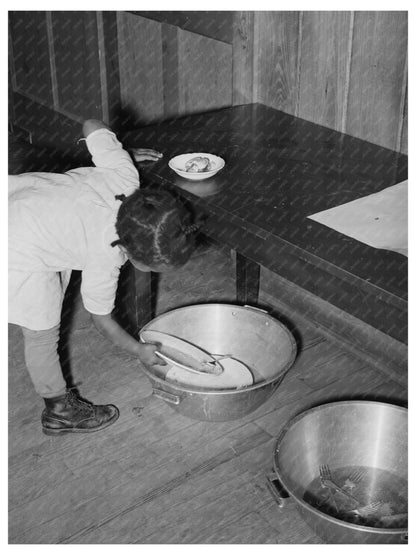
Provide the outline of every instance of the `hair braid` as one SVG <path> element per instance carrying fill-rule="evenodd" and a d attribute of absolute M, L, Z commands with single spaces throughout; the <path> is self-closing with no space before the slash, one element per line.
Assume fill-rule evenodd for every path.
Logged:
<path fill-rule="evenodd" d="M 194 245 L 193 231 L 198 227 L 191 223 L 191 216 L 182 203 L 170 193 L 164 190 L 156 189 L 136 190 L 132 195 L 122 198 L 120 194 L 116 198 L 122 201 L 117 215 L 116 230 L 119 237 L 111 246 L 120 245 L 126 249 L 130 258 L 150 266 L 159 264 L 174 265 L 181 265 L 188 260 Z"/>

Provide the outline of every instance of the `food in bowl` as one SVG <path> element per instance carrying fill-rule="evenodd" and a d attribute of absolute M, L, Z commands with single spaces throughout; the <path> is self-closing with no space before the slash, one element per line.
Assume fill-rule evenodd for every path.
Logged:
<path fill-rule="evenodd" d="M 189 160 L 185 165 L 185 171 L 187 172 L 196 173 L 208 171 L 212 170 L 212 165 L 209 159 L 206 157 L 197 156 Z"/>
<path fill-rule="evenodd" d="M 192 152 L 178 155 L 169 160 L 168 165 L 173 171 L 183 178 L 192 181 L 200 181 L 212 177 L 224 167 L 225 162 L 221 157 L 205 152 Z"/>

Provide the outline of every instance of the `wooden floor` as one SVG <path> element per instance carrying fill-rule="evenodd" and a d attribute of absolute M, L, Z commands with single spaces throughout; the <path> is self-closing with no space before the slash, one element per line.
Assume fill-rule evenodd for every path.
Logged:
<path fill-rule="evenodd" d="M 9 543 L 14 544 L 310 544 L 323 543 L 299 516 L 292 500 L 281 510 L 267 489 L 266 476 L 273 468 L 273 450 L 277 435 L 289 418 L 315 405 L 340 399 L 368 399 L 406 405 L 407 395 L 405 386 L 391 380 L 325 337 L 303 320 L 292 321 L 290 311 L 262 290 L 261 302 L 291 326 L 301 349 L 297 361 L 273 396 L 254 413 L 236 421 L 221 423 L 198 422 L 180 415 L 164 402 L 150 396 L 151 388 L 137 361 L 113 347 L 97 332 L 77 298 L 70 337 L 69 352 L 73 378 L 84 396 L 97 403 L 114 402 L 120 409 L 120 418 L 114 425 L 96 434 L 51 438 L 42 434 L 39 420 L 44 403 L 34 393 L 24 365 L 21 332 L 14 326 L 10 326 L 9 355 Z M 229 253 L 206 245 L 182 270 L 162 277 L 158 305 L 159 313 L 177 306 L 207 301 L 234 301 L 233 268 Z"/>

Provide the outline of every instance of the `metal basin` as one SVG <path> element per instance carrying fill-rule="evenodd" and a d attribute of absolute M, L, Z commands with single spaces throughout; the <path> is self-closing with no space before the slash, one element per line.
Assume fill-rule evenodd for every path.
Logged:
<path fill-rule="evenodd" d="M 309 410 L 299 415 L 287 424 L 278 438 L 274 455 L 275 477 L 286 492 L 294 501 L 302 516 L 321 538 L 330 543 L 405 543 L 407 539 L 407 474 L 408 470 L 407 449 L 407 410 L 396 406 L 377 402 L 349 401 L 326 404 Z M 358 500 L 359 514 L 350 509 L 356 505 L 343 493 L 321 485 L 319 472 L 323 465 L 329 467 L 334 482 Z M 284 506 L 282 494 L 280 504 Z"/>
<path fill-rule="evenodd" d="M 213 390 L 174 383 L 165 379 L 166 367 L 160 366 L 145 367 L 145 372 L 151 382 L 154 395 L 163 399 L 179 412 L 194 419 L 206 421 L 226 421 L 239 418 L 255 410 L 272 395 L 295 360 L 296 354 L 296 344 L 292 335 L 284 325 L 263 311 L 257 309 L 226 304 L 202 304 L 176 309 L 157 317 L 144 326 L 141 331 L 148 329 L 169 333 L 197 345 L 209 353 L 222 354 L 231 354 L 249 367 L 254 377 L 253 385 L 240 389 Z"/>

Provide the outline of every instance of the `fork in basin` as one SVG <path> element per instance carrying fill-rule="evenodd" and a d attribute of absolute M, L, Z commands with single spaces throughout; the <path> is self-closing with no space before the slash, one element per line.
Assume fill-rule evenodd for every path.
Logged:
<path fill-rule="evenodd" d="M 347 490 L 352 491 L 361 481 L 364 475 L 363 471 L 359 469 L 356 469 L 346 478 L 344 483 L 342 487 Z"/>
<path fill-rule="evenodd" d="M 338 485 L 333 481 L 331 472 L 328 466 L 324 464 L 319 466 L 319 470 L 321 485 L 324 488 L 332 488 L 337 492 L 343 494 L 347 498 L 355 503 L 357 509 L 359 504 L 357 499 L 351 494 L 346 491 Z"/>
<path fill-rule="evenodd" d="M 364 473 L 363 471 L 359 469 L 355 469 L 347 478 L 356 484 L 359 483 L 362 479 L 364 475 Z"/>

